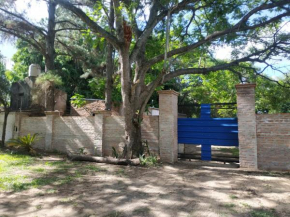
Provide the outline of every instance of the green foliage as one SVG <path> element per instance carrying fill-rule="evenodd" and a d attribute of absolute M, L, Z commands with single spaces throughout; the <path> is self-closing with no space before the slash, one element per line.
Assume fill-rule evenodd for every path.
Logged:
<path fill-rule="evenodd" d="M 157 156 L 155 156 L 152 154 L 148 156 L 145 156 L 145 154 L 141 155 L 139 155 L 139 157 L 140 165 L 145 166 L 157 166 L 158 162 Z"/>
<path fill-rule="evenodd" d="M 288 86 L 288 88 L 283 87 L 279 85 L 278 84 L 262 78 L 258 77 L 256 83 L 257 83 L 256 92 L 256 109 L 257 113 L 271 113 L 269 114 L 278 113 L 285 113 L 290 112 L 290 101 L 289 97 L 290 93 L 289 79 L 286 78 L 282 79 L 280 77 L 279 82 L 283 85 Z"/>
<path fill-rule="evenodd" d="M 86 155 L 87 153 L 86 154 L 85 149 L 86 148 L 82 147 L 78 149 L 78 154 L 82 155 Z"/>
<path fill-rule="evenodd" d="M 113 148 L 112 146 L 112 156 L 115 158 L 119 158 L 119 153 L 114 146 Z"/>
<path fill-rule="evenodd" d="M 86 103 L 85 96 L 80 94 L 77 94 L 77 93 L 73 95 L 71 101 L 72 104 L 78 108 L 79 108 L 85 105 Z"/>
<path fill-rule="evenodd" d="M 4 75 L 5 69 L 5 67 L 3 63 L 2 62 L 2 57 L 0 52 L 0 106 L 6 105 L 4 106 L 8 107 L 9 103 L 10 89 L 10 84 L 5 74 Z"/>
<path fill-rule="evenodd" d="M 275 210 L 275 209 L 268 210 L 258 209 L 259 210 L 254 210 L 251 212 L 251 216 L 254 217 L 274 217 L 278 216 L 276 211 Z"/>
<path fill-rule="evenodd" d="M 55 74 L 55 73 L 51 71 L 47 71 L 49 72 L 43 73 L 39 76 L 38 76 L 36 80 L 36 84 L 40 86 L 43 90 L 47 89 L 48 87 L 52 85 L 55 86 L 61 86 L 63 84 L 62 80 L 60 76 Z"/>
<path fill-rule="evenodd" d="M 233 148 L 219 148 L 218 150 L 222 152 L 229 153 L 231 153 L 233 157 L 239 157 L 239 148 L 235 147 Z"/>
<path fill-rule="evenodd" d="M 98 99 L 103 99 L 105 98 L 106 84 L 106 80 L 105 78 L 98 77 L 91 79 L 89 82 L 89 86 L 94 97 Z M 120 76 L 115 76 L 114 80 L 114 84 L 112 94 L 112 100 L 114 103 L 118 103 L 122 102 L 121 89 L 121 87 Z"/>
<path fill-rule="evenodd" d="M 32 146 L 39 138 L 38 135 L 40 135 L 36 133 L 32 135 L 30 134 L 25 135 L 27 136 L 21 136 L 16 139 L 11 139 L 7 142 L 8 146 L 11 146 L 17 148 L 23 148 L 31 154 L 36 154 L 36 153 Z"/>
<path fill-rule="evenodd" d="M 43 56 L 36 50 L 25 41 L 19 40 L 17 40 L 16 45 L 17 50 L 15 54 L 13 55 L 12 59 L 14 63 L 12 70 L 7 70 L 5 73 L 7 77 L 7 79 L 11 82 L 16 82 L 23 79 L 28 76 L 28 73 L 29 65 L 34 64 L 38 64 L 40 65 L 42 69 L 44 69 L 44 65 Z"/>

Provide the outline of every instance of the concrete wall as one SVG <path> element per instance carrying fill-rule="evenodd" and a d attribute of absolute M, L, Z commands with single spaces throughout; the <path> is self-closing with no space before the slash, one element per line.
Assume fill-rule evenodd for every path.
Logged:
<path fill-rule="evenodd" d="M 6 136 L 5 140 L 7 141 L 12 138 L 13 138 L 14 125 L 15 121 L 15 112 L 11 112 L 8 117 L 6 131 Z M 0 113 L 0 141 L 2 137 L 3 124 L 4 122 L 4 113 Z"/>
<path fill-rule="evenodd" d="M 258 169 L 290 170 L 290 114 L 264 114 L 262 115 L 257 115 L 257 139 L 258 161 Z"/>

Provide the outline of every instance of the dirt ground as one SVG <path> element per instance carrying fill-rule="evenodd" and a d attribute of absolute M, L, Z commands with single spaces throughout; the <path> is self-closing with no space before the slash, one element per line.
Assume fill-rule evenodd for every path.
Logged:
<path fill-rule="evenodd" d="M 251 216 L 255 217 L 290 216 L 290 173 L 253 171 L 248 171 L 237 168 L 237 165 L 210 162 L 192 161 L 181 161 L 174 165 L 162 165 L 158 167 L 135 167 L 98 164 L 98 170 L 90 171 L 68 183 L 63 185 L 58 185 L 54 183 L 37 188 L 33 188 L 17 192 L 0 192 L 0 217 L 7 217 L 28 217 L 53 217 L 73 216 L 84 217 L 105 216 L 109 217 L 134 216 L 152 216 L 156 217 L 195 216 L 201 217 L 206 216 Z M 80 168 L 87 168 L 96 163 L 81 163 Z M 56 174 L 45 173 L 46 178 Z M 56 175 L 67 175 L 65 173 Z"/>

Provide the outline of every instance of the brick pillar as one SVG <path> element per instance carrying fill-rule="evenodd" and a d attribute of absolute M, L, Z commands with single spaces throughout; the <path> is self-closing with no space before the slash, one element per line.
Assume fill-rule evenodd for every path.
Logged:
<path fill-rule="evenodd" d="M 172 90 L 164 90 L 162 91 L 158 91 L 159 97 L 159 141 L 160 155 L 161 161 L 169 163 L 173 163 L 177 161 L 178 153 L 177 130 L 178 107 L 177 106 L 179 93 Z"/>
<path fill-rule="evenodd" d="M 61 113 L 57 111 L 47 111 L 45 112 L 46 118 L 46 126 L 45 143 L 45 150 L 51 150 L 52 148 L 53 139 L 54 123 L 54 118 L 61 115 Z"/>
<path fill-rule="evenodd" d="M 111 111 L 107 111 L 105 110 L 103 111 L 97 111 L 95 114 L 95 122 L 94 120 L 95 126 L 95 131 L 94 150 L 94 155 L 99 156 L 104 156 L 104 132 L 105 118 L 109 116 L 111 116 Z"/>
<path fill-rule="evenodd" d="M 243 168 L 257 169 L 257 146 L 256 125 L 255 102 L 255 84 L 236 84 L 237 95 L 238 125 L 239 134 L 238 132 L 239 142 L 239 153 L 240 167 Z"/>

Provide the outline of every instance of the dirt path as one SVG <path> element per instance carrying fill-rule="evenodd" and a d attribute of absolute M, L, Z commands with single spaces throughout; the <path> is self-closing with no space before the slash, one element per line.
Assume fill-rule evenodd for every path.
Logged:
<path fill-rule="evenodd" d="M 175 165 L 165 165 L 155 168 L 146 168 L 98 164 L 100 170 L 88 173 L 79 177 L 69 184 L 61 185 L 47 185 L 38 189 L 31 189 L 14 193 L 0 193 L 0 216 L 43 217 L 49 216 L 60 217 L 67 216 L 71 217 L 78 216 L 116 216 L 154 216 L 158 217 L 193 216 L 251 216 L 255 217 L 290 216 L 290 173 L 254 172 L 238 169 L 231 165 L 194 161 L 192 162 L 180 162 Z M 97 165 L 92 163 L 84 163 L 80 166 Z"/>

